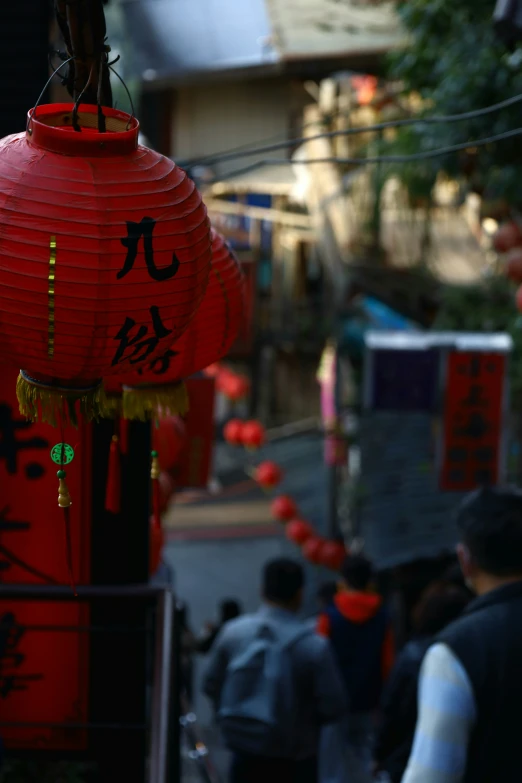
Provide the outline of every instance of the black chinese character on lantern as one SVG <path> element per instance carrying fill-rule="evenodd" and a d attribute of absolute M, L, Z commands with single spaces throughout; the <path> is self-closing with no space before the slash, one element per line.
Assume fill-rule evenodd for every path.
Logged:
<path fill-rule="evenodd" d="M 152 306 L 149 311 L 151 316 L 153 334 L 149 335 L 149 328 L 143 324 L 137 328 L 136 321 L 128 317 L 114 339 L 119 340 L 120 343 L 112 361 L 112 367 L 125 360 L 129 360 L 131 364 L 145 361 L 156 349 L 160 340 L 165 338 L 173 332 L 162 323 L 158 306 Z"/>
<path fill-rule="evenodd" d="M 117 274 L 117 279 L 122 279 L 132 270 L 137 257 L 140 239 L 143 238 L 143 246 L 146 266 L 150 277 L 156 281 L 161 282 L 173 278 L 179 269 L 180 263 L 175 253 L 172 254 L 172 262 L 166 267 L 158 268 L 154 262 L 153 232 L 156 224 L 155 220 L 149 217 L 144 217 L 139 224 L 127 220 L 127 237 L 121 239 L 122 245 L 127 248 L 127 255 L 123 267 Z"/>
<path fill-rule="evenodd" d="M 18 451 L 32 449 L 48 449 L 50 443 L 45 439 L 39 436 L 19 440 L 19 434 L 31 428 L 32 423 L 21 419 L 15 421 L 11 406 L 4 404 L 0 404 L 0 459 L 5 460 L 6 467 L 8 474 L 15 475 L 18 471 Z M 32 462 L 25 467 L 25 473 L 28 479 L 40 478 L 45 472 L 45 467 L 37 462 Z"/>
<path fill-rule="evenodd" d="M 164 354 L 150 363 L 148 370 L 152 373 L 159 376 L 164 375 L 170 368 L 171 359 L 179 355 L 179 352 L 168 349 Z M 142 375 L 144 371 L 141 367 L 137 372 Z"/>
<path fill-rule="evenodd" d="M 26 657 L 19 649 L 20 642 L 25 633 L 25 629 L 17 623 L 15 615 L 11 612 L 6 612 L 0 619 L 0 698 L 7 698 L 13 691 L 23 691 L 27 690 L 29 683 L 43 679 L 43 674 L 28 674 L 19 670 L 25 661 Z"/>
<path fill-rule="evenodd" d="M 11 553 L 6 548 L 3 542 L 5 541 L 5 534 L 15 532 L 27 531 L 31 527 L 29 522 L 16 520 L 8 520 L 7 516 L 10 510 L 8 506 L 5 506 L 0 512 L 0 556 L 2 556 L 0 560 L 0 572 L 9 570 L 13 565 Z"/>

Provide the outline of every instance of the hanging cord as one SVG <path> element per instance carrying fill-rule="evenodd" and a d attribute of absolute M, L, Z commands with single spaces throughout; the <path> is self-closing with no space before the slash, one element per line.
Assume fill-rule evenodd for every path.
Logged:
<path fill-rule="evenodd" d="M 131 115 L 127 124 L 127 131 L 135 117 L 135 109 L 131 94 L 124 80 L 116 70 L 112 66 L 120 59 L 120 55 L 108 64 L 110 71 L 116 76 L 123 86 L 125 90 L 130 104 L 131 110 Z"/>
<path fill-rule="evenodd" d="M 57 474 L 59 481 L 59 486 L 58 505 L 63 509 L 64 515 L 65 537 L 65 551 L 69 580 L 71 588 L 75 597 L 77 597 L 77 592 L 74 578 L 73 567 L 71 530 L 70 508 L 71 500 L 68 488 L 66 482 L 66 471 L 63 469 L 66 463 L 65 458 L 65 443 L 64 418 L 62 415 L 61 424 L 61 446 L 60 469 Z"/>
<path fill-rule="evenodd" d="M 61 63 L 53 72 L 47 81 L 38 98 L 34 107 L 29 113 L 26 126 L 26 130 L 31 136 L 32 132 L 31 125 L 37 109 L 46 91 L 52 80 L 59 72 L 62 68 L 70 63 L 74 58 L 70 57 Z"/>

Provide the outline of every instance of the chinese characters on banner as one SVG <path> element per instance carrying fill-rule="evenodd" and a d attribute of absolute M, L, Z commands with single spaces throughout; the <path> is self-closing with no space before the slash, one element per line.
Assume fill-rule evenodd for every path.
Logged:
<path fill-rule="evenodd" d="M 499 354 L 472 352 L 451 352 L 448 357 L 443 429 L 443 448 L 440 477 L 440 489 L 447 491 L 468 491 L 482 485 L 496 485 L 500 477 L 503 403 L 505 386 L 506 364 L 506 355 Z"/>
<path fill-rule="evenodd" d="M 56 469 L 50 458 L 50 450 L 61 438 L 60 430 L 45 424 L 28 422 L 19 414 L 15 391 L 18 370 L 2 367 L 0 375 L 0 577 L 3 583 L 69 584 L 65 552 L 64 518 L 57 504 L 58 485 Z M 83 604 L 72 602 L 0 601 L 0 722 L 39 724 L 85 723 L 88 719 L 88 634 L 66 630 L 71 627 L 89 625 L 88 608 Z M 65 428 L 64 438 L 75 450 L 75 459 L 67 468 L 67 479 L 72 498 L 71 517 L 74 574 L 76 583 L 89 583 L 90 485 L 90 429 L 81 425 L 78 430 Z M 78 750 L 86 746 L 86 735 L 84 731 L 28 726 L 2 729 L 2 737 L 7 747 L 34 749 Z M 35 629 L 46 625 L 63 628 L 60 632 Z"/>
<path fill-rule="evenodd" d="M 186 381 L 190 404 L 189 412 L 185 420 L 185 444 L 178 458 L 172 473 L 178 489 L 207 487 L 210 475 L 214 438 L 214 417 L 215 383 L 213 378 L 197 377 Z"/>

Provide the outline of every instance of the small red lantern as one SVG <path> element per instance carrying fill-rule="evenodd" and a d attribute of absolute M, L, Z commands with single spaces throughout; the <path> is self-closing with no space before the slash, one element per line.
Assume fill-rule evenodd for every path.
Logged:
<path fill-rule="evenodd" d="M 158 570 L 161 560 L 162 551 L 165 543 L 165 536 L 163 528 L 155 519 L 154 515 L 150 516 L 149 539 L 149 573 L 151 576 Z"/>
<path fill-rule="evenodd" d="M 271 507 L 271 513 L 273 518 L 281 522 L 286 522 L 291 520 L 297 516 L 298 510 L 295 501 L 290 497 L 286 495 L 277 496 L 272 502 Z"/>
<path fill-rule="evenodd" d="M 242 429 L 242 445 L 251 450 L 255 450 L 260 448 L 264 445 L 266 436 L 265 429 L 259 421 L 255 420 L 244 422 Z"/>
<path fill-rule="evenodd" d="M 217 362 L 210 365 L 203 370 L 204 374 L 208 377 L 216 378 L 222 370 L 221 365 Z"/>
<path fill-rule="evenodd" d="M 138 144 L 139 123 L 132 117 L 115 109 L 103 108 L 107 130 L 101 134 L 97 128 L 98 107 L 82 105 L 75 119 L 72 103 L 38 107 L 30 113 L 26 132 L 5 138 L 0 144 L 0 339 L 4 360 L 22 368 L 17 388 L 21 412 L 32 419 L 40 418 L 53 423 L 65 412 L 75 419 L 75 401 L 80 400 L 80 410 L 90 418 L 103 411 L 102 377 L 131 372 L 163 355 L 189 324 L 206 290 L 211 258 L 210 227 L 205 208 L 192 180 L 169 159 Z"/>
<path fill-rule="evenodd" d="M 289 540 L 296 544 L 301 545 L 314 536 L 314 529 L 312 525 L 304 520 L 300 519 L 292 519 L 286 527 L 286 535 Z"/>
<path fill-rule="evenodd" d="M 305 559 L 314 564 L 319 565 L 321 562 L 321 555 L 324 544 L 324 540 L 317 536 L 312 536 L 306 540 L 302 548 L 302 552 Z"/>
<path fill-rule="evenodd" d="M 347 552 L 343 542 L 326 540 L 322 545 L 319 555 L 319 563 L 324 566 L 334 571 L 340 571 L 341 568 L 346 558 Z"/>
<path fill-rule="evenodd" d="M 521 244 L 522 244 L 522 232 L 518 225 L 515 222 L 512 221 L 502 224 L 493 237 L 493 246 L 498 253 L 504 253 Z"/>
<path fill-rule="evenodd" d="M 250 390 L 250 384 L 249 380 L 246 376 L 233 373 L 228 370 L 222 370 L 217 377 L 217 390 L 221 393 L 228 399 L 233 402 L 238 402 L 246 397 Z"/>
<path fill-rule="evenodd" d="M 236 446 L 240 446 L 242 443 L 242 430 L 245 422 L 239 419 L 232 419 L 228 421 L 223 430 L 223 434 L 226 442 L 231 445 Z"/>
<path fill-rule="evenodd" d="M 148 415 L 156 415 L 159 408 L 166 412 L 183 414 L 187 412 L 188 402 L 183 380 L 208 366 L 212 360 L 221 358 L 227 354 L 234 342 L 240 329 L 244 315 L 244 279 L 238 260 L 231 252 L 223 237 L 212 230 L 212 261 L 209 282 L 202 302 L 190 325 L 179 340 L 159 358 L 132 376 L 119 379 L 123 386 L 123 413 L 126 417 L 143 419 Z"/>
<path fill-rule="evenodd" d="M 152 436 L 153 448 L 158 454 L 158 459 L 162 469 L 168 472 L 174 468 L 185 443 L 185 425 L 182 419 L 176 416 L 168 416 L 159 420 L 157 426 L 154 426 Z"/>
<path fill-rule="evenodd" d="M 522 247 L 517 247 L 509 251 L 505 259 L 505 271 L 508 278 L 515 282 L 520 283 L 522 282 Z"/>
<path fill-rule="evenodd" d="M 269 490 L 274 488 L 281 482 L 283 474 L 280 468 L 275 462 L 269 461 L 264 461 L 255 469 L 254 477 L 257 483 L 264 489 Z"/>

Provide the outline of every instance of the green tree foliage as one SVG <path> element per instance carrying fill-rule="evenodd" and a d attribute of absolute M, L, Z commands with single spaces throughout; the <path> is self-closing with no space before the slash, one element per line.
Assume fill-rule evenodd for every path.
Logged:
<path fill-rule="evenodd" d="M 494 0 L 408 0 L 399 3 L 398 10 L 410 38 L 406 49 L 393 54 L 390 60 L 389 76 L 400 81 L 406 94 L 415 92 L 423 98 L 426 112 L 444 115 L 473 111 L 522 93 L 522 50 L 511 52 L 496 37 L 492 19 Z M 522 138 L 516 137 L 480 149 L 477 154 L 455 156 L 438 159 L 432 163 L 436 170 L 444 169 L 449 175 L 466 174 L 474 187 L 488 199 L 506 198 L 513 204 L 522 204 Z M 462 122 L 439 125 L 416 126 L 408 133 L 407 146 L 411 149 L 429 149 L 496 135 L 521 126 L 522 104 L 516 104 L 502 111 Z M 419 169 L 420 175 L 434 171 L 424 163 Z M 410 164 L 410 175 L 416 164 Z"/>

